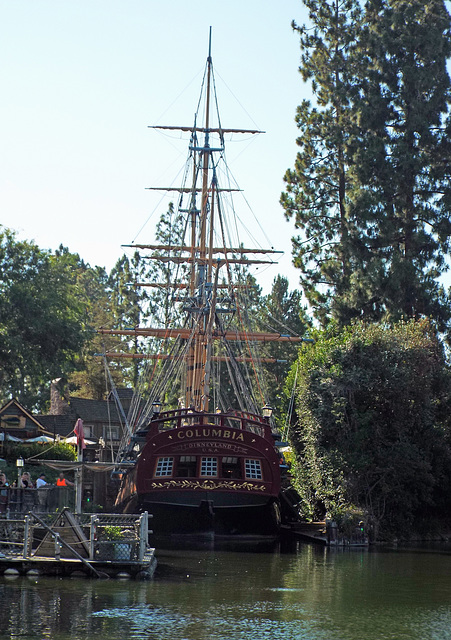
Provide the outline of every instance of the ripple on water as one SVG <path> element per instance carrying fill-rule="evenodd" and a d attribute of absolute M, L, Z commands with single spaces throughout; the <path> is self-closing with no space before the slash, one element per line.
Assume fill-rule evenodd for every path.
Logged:
<path fill-rule="evenodd" d="M 147 640 L 172 640 L 176 638 L 183 640 L 204 640 L 213 638 L 217 640 L 286 640 L 344 640 L 340 634 L 330 636 L 330 630 L 322 630 L 320 621 L 313 620 L 300 608 L 288 607 L 268 602 L 259 602 L 252 606 L 247 605 L 244 611 L 238 606 L 214 606 L 199 614 L 187 614 L 164 608 L 148 606 L 104 609 L 92 615 L 96 617 L 118 619 L 126 619 L 130 638 L 141 638 L 145 636 Z"/>

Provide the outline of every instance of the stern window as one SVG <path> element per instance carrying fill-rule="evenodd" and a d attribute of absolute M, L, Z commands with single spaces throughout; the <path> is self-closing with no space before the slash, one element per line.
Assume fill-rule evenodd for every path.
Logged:
<path fill-rule="evenodd" d="M 240 462 L 237 457 L 222 457 L 222 476 L 232 478 L 242 478 L 242 474 Z"/>
<path fill-rule="evenodd" d="M 200 476 L 217 476 L 217 458 L 211 457 L 203 457 L 201 460 L 201 471 Z"/>
<path fill-rule="evenodd" d="M 246 459 L 245 462 L 245 472 L 246 478 L 253 479 L 257 479 L 262 480 L 262 475 L 261 464 L 260 460 Z"/>
<path fill-rule="evenodd" d="M 173 457 L 163 457 L 158 459 L 157 465 L 155 473 L 155 477 L 162 476 L 171 476 L 173 469 Z"/>
<path fill-rule="evenodd" d="M 196 477 L 196 472 L 197 462 L 195 456 L 180 456 L 176 469 L 176 477 Z"/>

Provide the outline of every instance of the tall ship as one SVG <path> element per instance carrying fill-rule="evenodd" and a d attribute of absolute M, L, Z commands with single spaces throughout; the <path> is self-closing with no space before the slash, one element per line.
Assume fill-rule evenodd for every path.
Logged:
<path fill-rule="evenodd" d="M 145 339 L 151 344 L 147 353 L 127 356 L 145 359 L 151 384 L 147 395 L 141 395 L 126 418 L 126 427 L 116 463 L 120 484 L 115 507 L 124 512 L 148 511 L 152 516 L 152 528 L 155 533 L 176 533 L 240 535 L 272 535 L 278 532 L 281 521 L 281 492 L 285 466 L 271 417 L 272 409 L 266 402 L 263 376 L 258 372 L 263 362 L 274 362 L 272 358 L 261 358 L 261 346 L 269 342 L 301 342 L 303 337 L 252 330 L 250 310 L 254 283 L 249 271 L 252 265 L 274 264 L 275 249 L 247 248 L 234 234 L 237 227 L 232 199 L 237 188 L 231 180 L 225 160 L 225 139 L 235 134 L 256 135 L 258 130 L 224 128 L 217 107 L 210 41 L 197 112 L 190 126 L 160 126 L 165 131 L 183 131 L 189 139 L 186 168 L 181 186 L 160 188 L 176 193 L 179 205 L 172 209 L 174 234 L 164 243 L 128 245 L 141 252 L 164 276 L 160 282 L 137 283 L 155 288 L 162 311 L 162 325 L 158 327 L 139 326 L 119 331 L 100 329 L 101 333 L 119 334 L 130 340 Z"/>

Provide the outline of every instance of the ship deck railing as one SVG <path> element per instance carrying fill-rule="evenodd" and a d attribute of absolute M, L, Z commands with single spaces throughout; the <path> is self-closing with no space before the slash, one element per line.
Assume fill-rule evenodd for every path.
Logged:
<path fill-rule="evenodd" d="M 209 413 L 207 412 L 195 411 L 188 409 L 180 409 L 164 412 L 156 415 L 152 418 L 151 425 L 157 427 L 161 432 L 175 428 L 206 427 L 222 427 L 238 429 L 250 432 L 263 437 L 267 437 L 270 430 L 270 425 L 268 419 L 258 415 L 240 411 L 220 412 Z"/>

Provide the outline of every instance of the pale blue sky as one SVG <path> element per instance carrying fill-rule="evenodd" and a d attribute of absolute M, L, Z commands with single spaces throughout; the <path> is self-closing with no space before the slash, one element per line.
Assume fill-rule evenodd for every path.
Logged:
<path fill-rule="evenodd" d="M 295 108 L 309 92 L 297 70 L 300 57 L 299 36 L 291 30 L 290 21 L 305 22 L 306 12 L 301 0 L 174 0 L 167 2 L 142 0 L 0 0 L 0 80 L 2 91 L 0 106 L 0 223 L 18 231 L 21 238 L 33 239 L 43 248 L 55 249 L 61 243 L 91 264 L 111 268 L 123 252 L 121 243 L 152 241 L 155 223 L 168 204 L 159 195 L 145 190 L 147 186 L 171 183 L 185 157 L 185 144 L 146 128 L 153 124 L 191 124 L 208 49 L 209 26 L 213 29 L 212 51 L 223 126 L 262 128 L 267 134 L 227 147 L 232 172 L 275 248 L 286 251 L 278 266 L 262 271 L 262 283 L 267 289 L 278 272 L 289 275 L 292 288 L 298 283 L 295 270 L 290 267 L 293 224 L 285 221 L 279 202 L 283 173 L 295 162 L 297 129 L 294 122 Z"/>

